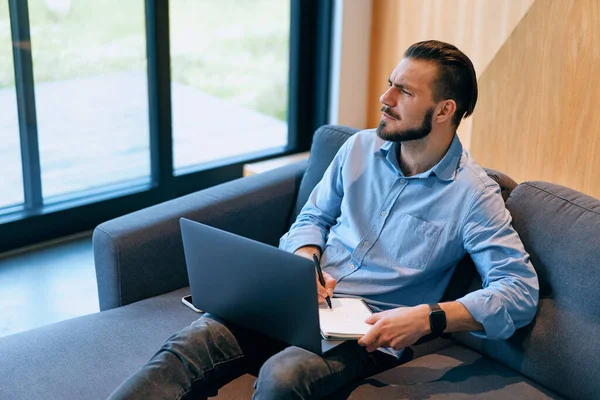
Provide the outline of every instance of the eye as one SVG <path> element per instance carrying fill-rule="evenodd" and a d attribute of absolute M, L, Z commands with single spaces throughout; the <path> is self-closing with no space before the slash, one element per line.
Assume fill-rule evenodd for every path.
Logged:
<path fill-rule="evenodd" d="M 403 89 L 402 91 L 403 93 L 408 95 L 411 96 L 412 96 L 411 93 L 410 93 Z"/>

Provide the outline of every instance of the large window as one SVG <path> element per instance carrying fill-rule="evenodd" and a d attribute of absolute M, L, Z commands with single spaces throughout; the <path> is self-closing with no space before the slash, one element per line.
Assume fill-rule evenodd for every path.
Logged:
<path fill-rule="evenodd" d="M 170 20 L 174 156 L 174 166 L 178 169 L 230 157 L 287 145 L 287 122 L 289 59 L 290 2 L 279 0 L 170 0 Z"/>
<path fill-rule="evenodd" d="M 12 53 L 10 24 L 8 2 L 0 2 L 0 9 L 0 136 L 0 158 L 2 171 L 0 175 L 0 210 L 7 207 L 22 204 L 24 200 L 23 194 L 22 173 L 20 150 L 19 133 L 14 76 L 14 70 Z"/>
<path fill-rule="evenodd" d="M 308 150 L 315 127 L 326 123 L 330 28 L 333 2 L 317 2 L 298 0 L 9 0 L 0 4 L 0 161 L 0 251 L 95 228 L 99 223 L 135 210 L 242 176 L 242 164 Z"/>
<path fill-rule="evenodd" d="M 131 180 L 150 183 L 150 163 L 144 2 L 139 0 L 85 0 L 67 1 L 29 0 L 29 11 L 39 146 L 44 203 L 48 204 L 57 198 L 113 184 L 127 184 Z"/>

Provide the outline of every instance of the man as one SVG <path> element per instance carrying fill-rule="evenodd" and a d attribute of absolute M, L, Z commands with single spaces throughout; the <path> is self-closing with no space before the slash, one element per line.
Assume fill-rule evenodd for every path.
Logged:
<path fill-rule="evenodd" d="M 146 366 L 126 382 L 113 394 L 114 398 L 180 398 L 194 389 L 205 395 L 253 365 L 261 366 L 255 386 L 255 398 L 292 399 L 325 397 L 358 378 L 402 363 L 402 350 L 430 333 L 469 331 L 483 337 L 503 339 L 531 321 L 535 314 L 538 300 L 537 277 L 504 205 L 498 187 L 463 149 L 455 132 L 462 118 L 472 114 L 477 98 L 476 74 L 470 60 L 454 46 L 436 40 L 413 44 L 389 77 L 389 89 L 381 96 L 382 118 L 378 129 L 360 132 L 349 138 L 339 151 L 288 233 L 281 238 L 280 248 L 308 258 L 317 255 L 324 269 L 325 287 L 317 283 L 320 302 L 331 294 L 360 296 L 378 311 L 366 321 L 374 327 L 358 341 L 347 341 L 320 357 L 296 346 L 286 347 L 265 337 L 206 315 L 168 340 Z M 454 301 L 438 305 L 456 265 L 465 253 L 469 253 L 482 277 L 483 288 Z"/>

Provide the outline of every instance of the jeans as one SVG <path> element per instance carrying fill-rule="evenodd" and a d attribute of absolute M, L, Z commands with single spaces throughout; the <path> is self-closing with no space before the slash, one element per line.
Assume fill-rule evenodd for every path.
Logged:
<path fill-rule="evenodd" d="M 346 341 L 321 356 L 295 346 L 289 346 L 274 339 L 221 320 L 214 316 L 205 314 L 190 325 L 168 339 L 158 352 L 136 373 L 118 387 L 108 399 L 176 399 L 215 396 L 219 388 L 230 381 L 247 372 L 258 374 L 254 387 L 253 399 L 305 399 L 322 398 L 359 379 L 393 367 L 411 359 L 412 352 L 408 348 L 400 359 L 377 351 L 369 353 L 355 341 Z"/>

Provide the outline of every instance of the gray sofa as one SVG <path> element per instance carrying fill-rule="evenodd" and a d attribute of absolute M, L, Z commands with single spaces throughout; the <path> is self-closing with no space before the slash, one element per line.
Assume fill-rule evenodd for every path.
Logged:
<path fill-rule="evenodd" d="M 94 247 L 101 312 L 81 317 L 0 339 L 0 399 L 103 399 L 125 379 L 147 361 L 170 335 L 198 318 L 197 314 L 180 303 L 181 297 L 189 292 L 178 220 L 185 217 L 274 245 L 289 226 L 339 147 L 356 130 L 338 126 L 327 126 L 316 132 L 310 159 L 266 173 L 234 181 L 133 213 L 98 226 L 94 233 Z M 590 399 L 600 397 L 600 297 L 597 290 L 600 281 L 600 201 L 564 187 L 544 182 L 528 182 L 517 185 L 502 174 L 487 171 L 501 184 L 513 222 L 531 256 L 540 277 L 541 297 L 538 314 L 534 322 L 505 341 L 482 340 L 466 333 L 414 346 L 414 359 L 406 364 L 356 383 L 331 397 L 342 399 L 524 398 L 529 399 L 563 398 Z M 481 286 L 468 256 L 461 262 L 445 296 L 450 299 Z M 246 374 L 219 390 L 218 399 L 250 399 L 254 377 Z"/>

